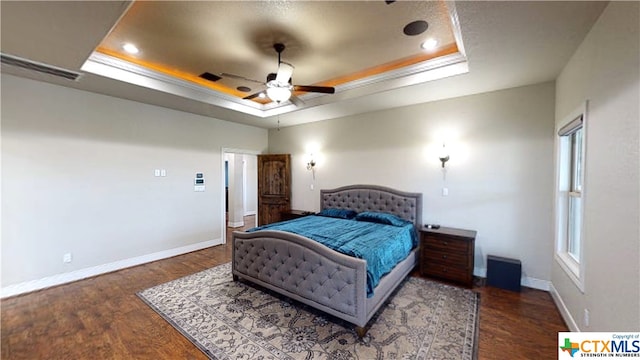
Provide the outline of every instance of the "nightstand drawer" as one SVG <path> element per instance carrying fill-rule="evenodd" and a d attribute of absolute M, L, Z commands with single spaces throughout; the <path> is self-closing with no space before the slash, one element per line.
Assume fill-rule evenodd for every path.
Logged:
<path fill-rule="evenodd" d="M 467 284 L 471 282 L 471 276 L 468 270 L 458 268 L 454 266 L 450 266 L 443 264 L 431 263 L 427 263 L 422 265 L 422 273 L 425 275 L 458 282 Z"/>
<path fill-rule="evenodd" d="M 444 264 L 466 270 L 469 266 L 468 253 L 449 252 L 443 251 L 438 251 L 427 249 L 423 249 L 424 253 L 423 252 L 422 257 L 427 264 L 430 263 Z"/>
<path fill-rule="evenodd" d="M 447 252 L 452 253 L 454 252 L 462 254 L 467 254 L 469 250 L 469 246 L 470 242 L 467 240 L 462 240 L 452 237 L 442 235 L 438 236 L 426 235 L 423 244 L 428 248 L 440 250 L 444 250 Z"/>

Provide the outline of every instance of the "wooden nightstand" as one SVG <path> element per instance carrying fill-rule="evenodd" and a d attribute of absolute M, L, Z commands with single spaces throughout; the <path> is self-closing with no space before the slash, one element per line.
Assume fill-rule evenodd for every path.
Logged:
<path fill-rule="evenodd" d="M 420 275 L 433 277 L 462 284 L 468 287 L 472 287 L 473 283 L 474 257 L 476 231 L 442 227 L 435 229 L 428 229 L 423 227 L 420 231 L 421 244 L 420 257 Z"/>
<path fill-rule="evenodd" d="M 281 217 L 281 221 L 291 220 L 306 216 L 315 214 L 316 213 L 310 211 L 294 210 L 286 210 L 288 211 L 283 211 L 280 213 Z"/>

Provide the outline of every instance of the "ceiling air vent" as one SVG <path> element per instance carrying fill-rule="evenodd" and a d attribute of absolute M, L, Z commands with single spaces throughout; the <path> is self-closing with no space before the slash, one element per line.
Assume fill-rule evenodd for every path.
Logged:
<path fill-rule="evenodd" d="M 0 54 L 0 59 L 2 64 L 7 65 L 13 66 L 29 70 L 64 78 L 75 81 L 81 74 L 76 72 L 33 61 L 5 54 Z"/>
<path fill-rule="evenodd" d="M 200 77 L 207 80 L 214 82 L 218 81 L 223 78 L 220 77 L 220 76 L 207 72 L 205 72 L 198 76 Z"/>

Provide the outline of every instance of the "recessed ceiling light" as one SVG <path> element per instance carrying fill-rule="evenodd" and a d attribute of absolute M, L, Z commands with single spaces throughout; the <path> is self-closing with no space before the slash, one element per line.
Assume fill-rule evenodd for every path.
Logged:
<path fill-rule="evenodd" d="M 437 47 L 438 43 L 439 42 L 435 39 L 431 38 L 422 43 L 421 45 L 422 49 L 429 51 L 433 50 Z"/>
<path fill-rule="evenodd" d="M 133 44 L 129 43 L 125 43 L 122 47 L 126 52 L 131 54 L 135 54 L 139 53 L 139 49 Z"/>

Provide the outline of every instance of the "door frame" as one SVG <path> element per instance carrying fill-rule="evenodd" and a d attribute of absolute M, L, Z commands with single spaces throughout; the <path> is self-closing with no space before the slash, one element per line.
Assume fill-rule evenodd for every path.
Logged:
<path fill-rule="evenodd" d="M 226 244 L 227 240 L 226 241 L 227 229 L 226 223 L 225 198 L 226 198 L 225 191 L 225 154 L 230 153 L 234 154 L 249 155 L 259 155 L 263 153 L 255 150 L 242 149 L 236 148 L 230 148 L 222 147 L 220 155 L 221 163 L 221 183 L 220 194 L 222 194 L 220 203 L 221 217 L 220 224 L 221 222 L 221 232 L 222 244 Z M 258 217 L 258 213 L 259 209 L 256 209 L 255 226 L 257 226 Z"/>

